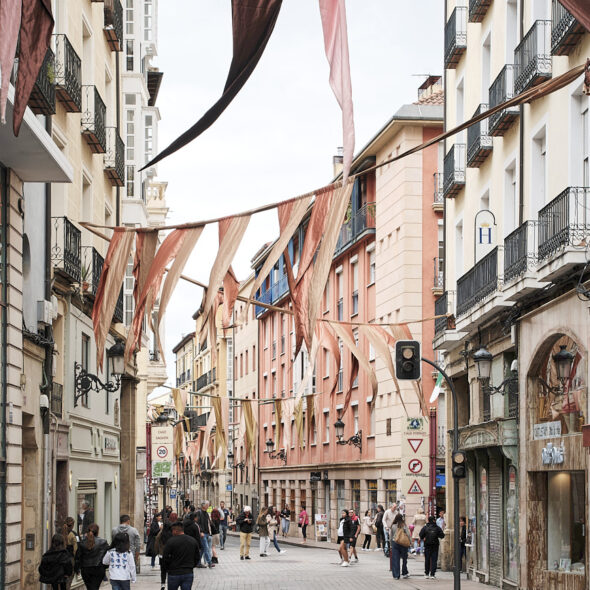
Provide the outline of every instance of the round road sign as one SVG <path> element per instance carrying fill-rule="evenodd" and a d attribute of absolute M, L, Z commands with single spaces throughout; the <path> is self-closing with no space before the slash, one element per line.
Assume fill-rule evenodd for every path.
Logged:
<path fill-rule="evenodd" d="M 417 459 L 413 459 L 409 461 L 408 467 L 410 471 L 411 472 L 415 474 L 421 472 L 423 468 L 423 465 L 421 461 Z"/>
<path fill-rule="evenodd" d="M 158 457 L 161 459 L 162 459 L 166 458 L 168 454 L 168 450 L 166 446 L 162 446 L 158 447 L 156 452 Z"/>

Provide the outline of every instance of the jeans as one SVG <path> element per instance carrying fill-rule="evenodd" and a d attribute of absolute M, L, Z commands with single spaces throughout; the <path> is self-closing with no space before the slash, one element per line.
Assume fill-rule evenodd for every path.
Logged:
<path fill-rule="evenodd" d="M 277 540 L 277 536 L 276 532 L 274 532 L 272 541 L 276 550 L 280 553 L 281 550 Z"/>
<path fill-rule="evenodd" d="M 423 553 L 424 553 L 424 541 L 419 539 L 414 539 L 414 549 L 416 553 L 416 554 Z"/>
<path fill-rule="evenodd" d="M 377 526 L 377 531 L 376 535 L 377 547 L 378 549 L 383 547 L 384 549 L 385 545 L 385 540 L 384 529 L 382 525 L 381 526 Z"/>
<path fill-rule="evenodd" d="M 392 574 L 395 579 L 400 579 L 400 557 L 402 561 L 402 575 L 408 575 L 407 563 L 408 553 L 408 548 L 404 547 L 393 541 L 391 544 L 390 557 L 390 561 Z"/>
<path fill-rule="evenodd" d="M 212 562 L 212 538 L 210 534 L 204 534 L 201 539 L 202 556 L 209 566 Z"/>
<path fill-rule="evenodd" d="M 384 527 L 384 540 L 383 549 L 387 556 L 387 554 L 388 549 L 390 554 L 390 548 L 390 529 Z"/>
<path fill-rule="evenodd" d="M 425 545 L 425 575 L 430 575 L 434 576 L 437 568 L 438 553 L 439 547 L 432 545 Z"/>
<path fill-rule="evenodd" d="M 281 529 L 284 535 L 287 535 L 289 532 L 290 524 L 290 520 L 286 519 L 287 518 L 282 518 L 281 521 Z"/>
<path fill-rule="evenodd" d="M 307 524 L 303 524 L 301 528 L 302 534 L 304 541 L 306 538 Z"/>
<path fill-rule="evenodd" d="M 188 574 L 174 575 L 168 575 L 168 590 L 178 590 L 180 587 L 180 590 L 191 590 L 194 578 L 193 573 Z"/>
<path fill-rule="evenodd" d="M 111 578 L 110 582 L 113 590 L 130 590 L 130 584 L 131 584 L 130 580 L 112 580 Z"/>
<path fill-rule="evenodd" d="M 259 542 L 260 554 L 262 555 L 266 555 L 267 554 L 270 543 L 270 538 L 267 536 L 262 536 L 262 534 L 259 538 Z"/>
<path fill-rule="evenodd" d="M 221 524 L 220 527 L 220 546 L 223 550 L 227 536 L 228 525 Z"/>

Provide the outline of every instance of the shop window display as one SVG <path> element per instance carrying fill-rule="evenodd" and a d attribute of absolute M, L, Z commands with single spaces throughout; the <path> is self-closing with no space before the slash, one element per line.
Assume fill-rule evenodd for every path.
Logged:
<path fill-rule="evenodd" d="M 351 508 L 354 509 L 356 514 L 359 515 L 360 513 L 360 480 L 352 480 L 351 483 L 352 504 Z"/>

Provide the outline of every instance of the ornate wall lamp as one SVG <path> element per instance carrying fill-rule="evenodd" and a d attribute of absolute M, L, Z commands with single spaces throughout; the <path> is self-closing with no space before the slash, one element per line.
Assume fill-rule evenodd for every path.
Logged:
<path fill-rule="evenodd" d="M 228 464 L 230 469 L 237 468 L 235 469 L 240 469 L 240 471 L 244 471 L 245 467 L 246 466 L 244 461 L 240 461 L 240 462 L 234 465 L 234 456 L 233 452 L 230 451 L 228 454 Z"/>
<path fill-rule="evenodd" d="M 509 388 L 518 384 L 517 361 L 515 360 L 512 362 L 511 369 L 512 376 L 508 377 L 498 386 L 491 385 L 490 381 L 493 355 L 483 346 L 473 354 L 473 359 L 477 369 L 478 373 L 477 379 L 482 385 L 485 392 L 492 394 L 499 393 L 503 394 L 515 391 Z"/>
<path fill-rule="evenodd" d="M 354 445 L 359 449 L 362 454 L 362 430 L 360 430 L 348 439 L 343 441 L 345 423 L 339 418 L 334 425 L 336 430 L 337 444 L 344 445 Z"/>
<path fill-rule="evenodd" d="M 274 444 L 272 440 L 268 438 L 266 445 L 268 455 L 271 460 L 279 459 L 283 461 L 286 466 L 287 460 L 287 455 L 285 449 L 280 449 L 276 454 L 273 450 L 274 448 Z"/>

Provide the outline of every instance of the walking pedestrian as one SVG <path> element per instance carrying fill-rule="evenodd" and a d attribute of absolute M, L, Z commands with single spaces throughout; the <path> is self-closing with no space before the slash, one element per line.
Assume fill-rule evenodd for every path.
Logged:
<path fill-rule="evenodd" d="M 387 510 L 385 512 L 382 520 L 385 539 L 384 552 L 388 558 L 390 554 L 391 540 L 390 538 L 391 528 L 393 525 L 393 521 L 396 515 L 397 506 L 396 503 L 391 503 Z"/>
<path fill-rule="evenodd" d="M 419 508 L 413 518 L 413 527 L 412 535 L 413 547 L 411 552 L 418 554 L 423 553 L 424 549 L 424 542 L 420 538 L 419 534 L 422 529 L 426 523 L 426 516 L 422 508 Z"/>
<path fill-rule="evenodd" d="M 78 533 L 81 538 L 85 537 L 89 526 L 94 523 L 94 512 L 86 499 L 81 502 L 81 512 L 78 516 Z"/>
<path fill-rule="evenodd" d="M 230 514 L 229 510 L 225 507 L 225 503 L 221 500 L 219 511 L 222 517 L 220 521 L 220 549 L 223 550 L 225 549 L 225 544 L 227 536 L 227 532 L 229 524 L 229 518 Z"/>
<path fill-rule="evenodd" d="M 273 543 L 275 548 L 280 555 L 286 553 L 286 550 L 281 549 L 278 543 L 277 537 L 279 513 L 275 509 L 274 507 L 270 507 L 267 513 L 266 520 L 267 521 L 268 533 L 270 539 Z"/>
<path fill-rule="evenodd" d="M 383 522 L 384 509 L 382 505 L 379 504 L 377 507 L 377 513 L 375 519 L 374 525 L 376 529 L 376 538 L 377 546 L 375 552 L 385 548 L 385 540 Z"/>
<path fill-rule="evenodd" d="M 358 563 L 358 555 L 356 551 L 356 543 L 361 530 L 361 526 L 360 521 L 354 510 L 350 508 L 349 513 L 354 529 L 352 540 L 350 542 L 350 563 Z"/>
<path fill-rule="evenodd" d="M 78 544 L 75 561 L 75 569 L 76 573 L 81 573 L 85 585 L 88 590 L 98 590 L 103 580 L 105 573 L 105 568 L 102 562 L 104 556 L 108 549 L 108 544 L 106 540 L 99 537 L 99 528 L 97 524 L 93 523 L 88 526 L 85 540 Z"/>
<path fill-rule="evenodd" d="M 158 534 L 155 541 L 155 546 L 154 548 L 159 557 L 161 590 L 165 590 L 165 585 L 167 574 L 163 560 L 163 556 L 164 548 L 167 542 L 172 536 L 172 526 L 177 520 L 177 513 L 171 513 L 169 519 L 164 519 L 162 529 Z"/>
<path fill-rule="evenodd" d="M 303 505 L 299 514 L 298 521 L 298 525 L 301 529 L 303 538 L 302 544 L 306 544 L 307 539 L 306 535 L 307 527 L 309 523 L 309 518 L 305 506 Z"/>
<path fill-rule="evenodd" d="M 430 516 L 427 523 L 419 533 L 420 539 L 424 540 L 425 566 L 425 579 L 436 579 L 435 576 L 437 565 L 439 545 L 439 540 L 445 537 L 443 530 L 436 524 L 436 520 L 434 516 Z"/>
<path fill-rule="evenodd" d="M 220 540 L 220 530 L 221 514 L 217 508 L 213 508 L 210 515 L 211 521 L 211 525 L 212 553 L 212 563 L 218 564 L 218 556 L 216 548 L 219 546 Z"/>
<path fill-rule="evenodd" d="M 361 534 L 364 534 L 364 539 L 362 549 L 364 551 L 370 551 L 371 538 L 373 533 L 373 527 L 375 520 L 370 514 L 370 510 L 367 510 L 362 520 L 361 529 Z"/>
<path fill-rule="evenodd" d="M 280 514 L 281 520 L 281 529 L 283 537 L 287 537 L 290 529 L 291 512 L 288 505 L 286 503 L 283 509 Z"/>
<path fill-rule="evenodd" d="M 439 526 L 443 531 L 443 533 L 446 528 L 445 512 L 444 508 L 439 511 L 439 515 L 436 521 L 437 526 Z"/>
<path fill-rule="evenodd" d="M 200 529 L 201 543 L 201 551 L 202 557 L 206 563 L 207 567 L 211 568 L 215 567 L 212 561 L 212 556 L 211 519 L 208 511 L 209 505 L 209 501 L 202 501 L 199 509 L 197 512 L 197 523 Z"/>
<path fill-rule="evenodd" d="M 189 536 L 193 537 L 198 543 L 198 548 L 200 557 L 203 557 L 201 531 L 198 522 L 198 516 L 197 512 L 192 512 L 187 515 L 182 522 L 183 526 L 184 533 Z M 197 568 L 202 568 L 206 567 L 201 562 L 200 558 L 198 563 Z"/>
<path fill-rule="evenodd" d="M 270 542 L 268 531 L 268 527 L 266 518 L 268 511 L 267 507 L 262 506 L 256 522 L 257 527 L 259 536 L 259 541 L 260 557 L 268 557 L 267 553 Z"/>
<path fill-rule="evenodd" d="M 339 551 L 341 560 L 340 565 L 343 567 L 350 567 L 349 551 L 350 543 L 352 542 L 355 528 L 349 514 L 349 510 L 343 509 L 341 512 L 341 518 L 338 531 L 338 538 L 340 541 Z"/>
<path fill-rule="evenodd" d="M 466 517 L 461 515 L 460 520 L 460 545 L 461 551 L 460 566 L 460 570 L 463 571 L 463 560 L 465 557 L 465 570 L 467 569 L 466 550 L 466 540 L 467 536 L 466 525 Z"/>
<path fill-rule="evenodd" d="M 77 550 L 79 539 L 74 531 L 75 521 L 73 517 L 67 517 L 62 528 L 62 534 L 65 540 L 65 546 L 71 557 L 72 563 L 73 565 Z M 73 569 L 72 570 L 66 581 L 66 590 L 70 590 L 74 574 Z"/>
<path fill-rule="evenodd" d="M 171 525 L 172 532 L 172 536 L 167 542 L 163 551 L 163 564 L 168 576 L 168 590 L 191 590 L 194 579 L 193 569 L 198 565 L 200 556 L 198 541 L 184 533 L 183 523 L 176 522 Z"/>
<path fill-rule="evenodd" d="M 400 557 L 402 561 L 402 567 L 401 574 L 403 578 L 409 578 L 409 574 L 407 566 L 408 550 L 411 544 L 411 534 L 405 522 L 404 516 L 400 513 L 394 519 L 391 532 L 390 564 L 392 573 L 394 579 L 400 579 Z"/>
<path fill-rule="evenodd" d="M 52 590 L 66 590 L 68 580 L 73 572 L 73 563 L 71 554 L 66 548 L 65 537 L 61 534 L 54 534 L 51 540 L 51 544 L 49 549 L 42 557 L 38 570 L 40 576 L 39 581 L 45 584 L 51 584 Z"/>
<path fill-rule="evenodd" d="M 130 550 L 130 539 L 128 533 L 124 532 L 119 532 L 113 538 L 110 548 L 104 556 L 102 563 L 109 568 L 109 575 L 111 586 L 113 590 L 130 590 L 130 586 L 131 582 L 136 582 L 136 570 L 134 557 Z"/>
<path fill-rule="evenodd" d="M 119 533 L 127 533 L 130 541 L 130 550 L 134 556 L 136 567 L 138 570 L 141 545 L 139 532 L 131 524 L 129 515 L 123 514 L 120 518 L 120 523 L 118 527 L 113 528 L 111 538 L 113 539 Z"/>
<path fill-rule="evenodd" d="M 250 560 L 249 552 L 254 525 L 254 521 L 251 510 L 251 507 L 246 505 L 241 513 L 237 517 L 236 522 L 239 527 L 240 533 L 240 560 Z"/>
<path fill-rule="evenodd" d="M 157 513 L 153 518 L 149 528 L 148 537 L 145 554 L 146 556 L 151 557 L 151 568 L 154 569 L 155 567 L 155 561 L 157 556 L 157 552 L 155 550 L 155 542 L 157 536 L 161 530 L 163 525 L 162 518 L 162 513 Z"/>

